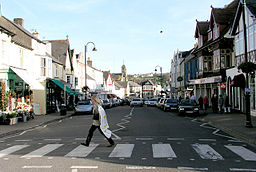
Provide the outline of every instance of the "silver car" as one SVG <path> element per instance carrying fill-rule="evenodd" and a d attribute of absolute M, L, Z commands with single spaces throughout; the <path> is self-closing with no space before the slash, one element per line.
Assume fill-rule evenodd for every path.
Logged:
<path fill-rule="evenodd" d="M 130 103 L 131 108 L 133 106 L 141 106 L 142 108 L 143 104 L 143 101 L 139 98 L 134 98 Z"/>
<path fill-rule="evenodd" d="M 75 107 L 75 114 L 79 114 L 79 113 L 83 114 L 87 113 L 92 114 L 93 109 L 93 105 L 90 100 L 80 100 L 82 101 L 78 101 L 77 105 Z"/>

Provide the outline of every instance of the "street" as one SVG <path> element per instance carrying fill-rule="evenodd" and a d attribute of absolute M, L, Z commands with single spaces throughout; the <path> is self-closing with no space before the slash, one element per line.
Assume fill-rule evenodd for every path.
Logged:
<path fill-rule="evenodd" d="M 108 143 L 100 133 L 96 130 L 90 146 L 86 147 L 79 144 L 85 140 L 92 122 L 92 115 L 79 115 L 70 117 L 11 137 L 0 140 L 0 164 L 1 172 L 34 171 L 58 171 L 67 172 L 100 171 L 204 171 L 256 171 L 256 148 L 209 125 L 201 122 L 195 118 L 180 116 L 175 112 L 165 112 L 155 107 L 138 107 L 120 106 L 106 110 L 110 127 L 115 144 L 113 147 L 107 147 Z"/>

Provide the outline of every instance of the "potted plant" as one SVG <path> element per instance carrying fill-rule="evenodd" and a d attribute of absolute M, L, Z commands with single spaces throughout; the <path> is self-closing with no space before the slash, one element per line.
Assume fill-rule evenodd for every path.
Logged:
<path fill-rule="evenodd" d="M 12 125 L 17 123 L 18 121 L 17 114 L 14 110 L 14 112 L 7 112 L 6 117 L 7 120 L 9 125 Z"/>

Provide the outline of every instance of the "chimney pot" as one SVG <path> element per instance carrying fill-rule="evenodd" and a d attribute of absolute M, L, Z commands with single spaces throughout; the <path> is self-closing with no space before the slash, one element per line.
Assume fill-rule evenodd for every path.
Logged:
<path fill-rule="evenodd" d="M 39 34 L 36 30 L 32 33 L 33 35 L 33 36 L 39 39 Z"/>
<path fill-rule="evenodd" d="M 24 29 L 24 19 L 22 18 L 14 18 L 14 23 L 23 27 Z"/>

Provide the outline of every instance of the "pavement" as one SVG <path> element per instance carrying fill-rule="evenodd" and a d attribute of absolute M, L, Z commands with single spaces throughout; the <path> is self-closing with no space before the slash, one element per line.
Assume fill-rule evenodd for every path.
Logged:
<path fill-rule="evenodd" d="M 209 112 L 207 115 L 205 115 L 197 117 L 197 119 L 205 123 L 207 123 L 215 127 L 220 129 L 225 132 L 240 139 L 245 141 L 255 146 L 256 146 L 256 118 L 255 116 L 251 116 L 251 120 L 252 122 L 253 128 L 249 128 L 245 127 L 246 118 L 245 114 L 236 113 L 222 114 Z M 7 136 L 18 134 L 24 131 L 28 130 L 54 122 L 70 117 L 73 113 L 73 111 L 67 111 L 67 114 L 63 116 L 58 113 L 53 113 L 45 115 L 41 115 L 35 116 L 35 119 L 30 120 L 24 123 L 25 122 L 20 122 L 14 125 L 0 125 L 0 138 L 3 138 Z"/>

